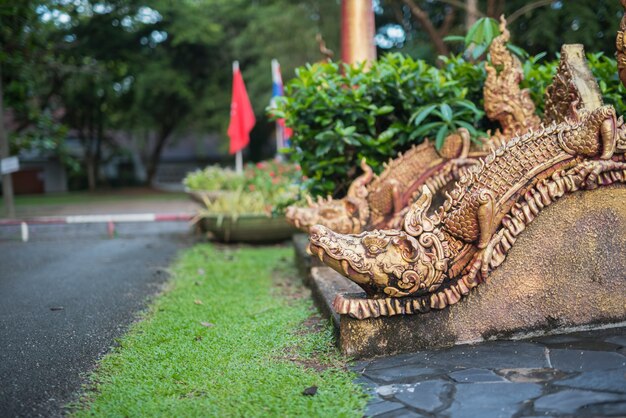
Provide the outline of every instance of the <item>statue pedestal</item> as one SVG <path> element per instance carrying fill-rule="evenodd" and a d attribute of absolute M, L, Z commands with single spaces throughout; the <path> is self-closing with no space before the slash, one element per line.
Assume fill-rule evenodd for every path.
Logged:
<path fill-rule="evenodd" d="M 359 320 L 346 315 L 340 315 L 339 328 L 339 344 L 345 354 L 358 358 L 392 354 L 492 339 L 522 338 L 539 334 L 560 333 L 581 329 L 590 329 L 626 325 L 626 186 L 615 186 L 571 194 L 544 210 L 519 237 L 503 264 L 491 273 L 487 282 L 480 285 L 458 303 L 444 309 L 409 315 L 404 314 Z M 312 285 L 319 298 L 323 297 L 327 306 L 332 304 L 334 296 L 339 292 L 344 299 L 365 297 L 357 286 L 327 267 L 312 268 Z M 321 294 L 315 289 L 324 287 Z"/>

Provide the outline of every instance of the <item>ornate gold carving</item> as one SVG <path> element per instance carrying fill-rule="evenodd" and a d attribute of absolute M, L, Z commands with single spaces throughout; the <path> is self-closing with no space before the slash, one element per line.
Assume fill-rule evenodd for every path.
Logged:
<path fill-rule="evenodd" d="M 398 228 L 416 192 L 426 184 L 434 193 L 461 176 L 466 167 L 476 164 L 476 160 L 467 158 L 470 140 L 468 131 L 463 128 L 446 138 L 447 145 L 438 153 L 433 144 L 428 141 L 414 147 L 384 165 L 385 169 L 379 176 L 375 176 L 370 168 L 363 159 L 361 166 L 364 173 L 351 184 L 346 197 L 340 200 L 320 199 L 316 202 L 310 201 L 308 207 L 289 207 L 286 212 L 287 220 L 298 228 L 308 232 L 311 225 L 322 224 L 336 232 L 347 233 L 355 233 L 376 228 Z"/>
<path fill-rule="evenodd" d="M 560 63 L 552 84 L 546 89 L 545 98 L 545 121 L 560 123 L 570 119 L 576 120 L 578 111 L 583 109 L 590 110 L 600 107 L 603 103 L 598 86 L 586 62 L 584 48 L 581 44 L 562 45 Z"/>
<path fill-rule="evenodd" d="M 291 207 L 286 210 L 287 220 L 307 233 L 312 225 L 321 224 L 338 233 L 356 233 L 373 229 L 399 228 L 410 205 L 414 200 L 418 191 L 425 185 L 434 193 L 444 188 L 453 181 L 458 179 L 465 169 L 477 163 L 477 158 L 485 155 L 484 150 L 469 155 L 469 135 L 464 128 L 447 137 L 440 152 L 427 141 L 388 162 L 379 177 L 372 176 L 371 169 L 362 161 L 361 166 L 365 174 L 354 181 L 346 198 L 339 200 L 319 200 L 305 208 Z M 485 109 L 489 117 L 499 121 L 502 129 L 484 144 L 485 149 L 494 148 L 504 143 L 515 134 L 539 127 L 540 120 L 535 114 L 535 108 L 528 91 L 518 88 L 523 76 L 519 62 L 505 47 L 510 35 L 501 17 L 501 35 L 495 39 L 490 48 L 492 64 L 486 66 L 488 74 L 484 89 Z"/>
<path fill-rule="evenodd" d="M 321 33 L 317 33 L 316 36 L 316 40 L 319 46 L 320 53 L 324 58 L 320 61 L 323 62 L 331 62 L 333 58 L 335 52 L 328 48 L 327 48 L 326 44 Z"/>
<path fill-rule="evenodd" d="M 335 305 L 339 312 L 360 318 L 401 313 L 425 312 L 427 306 L 431 309 L 441 309 L 457 302 L 474 287 L 487 279 L 490 271 L 502 263 L 517 237 L 542 209 L 568 193 L 626 181 L 626 165 L 623 154 L 614 155 L 617 133 L 617 122 L 614 109 L 608 105 L 590 111 L 578 110 L 576 120 L 552 125 L 513 139 L 495 151 L 461 178 L 442 206 L 428 216 L 432 198 L 429 188 L 424 188 L 421 196 L 411 207 L 405 218 L 403 229 L 366 232 L 359 235 L 337 234 L 321 226 L 311 228 L 310 251 L 325 263 L 361 286 L 370 298 L 380 300 L 372 303 L 358 302 L 354 306 L 340 298 Z M 385 311 L 380 309 L 382 305 L 393 307 Z M 408 298 L 396 303 L 393 298 Z"/>
<path fill-rule="evenodd" d="M 490 47 L 491 64 L 485 62 L 485 68 L 487 72 L 487 77 L 483 91 L 486 115 L 491 119 L 498 121 L 503 131 L 497 130 L 491 137 L 488 144 L 489 148 L 495 148 L 505 143 L 507 139 L 536 127 L 540 126 L 540 119 L 535 113 L 535 106 L 532 100 L 528 89 L 520 89 L 519 85 L 523 79 L 523 70 L 520 62 L 508 49 L 506 45 L 510 38 L 510 34 L 506 26 L 506 19 L 501 15 L 500 22 L 501 35 L 495 38 Z"/>
<path fill-rule="evenodd" d="M 622 17 L 616 39 L 617 62 L 618 70 L 618 74 L 622 83 L 626 88 L 626 40 L 625 36 L 626 30 L 626 12 Z M 626 0 L 621 0 L 622 7 L 626 10 Z"/>

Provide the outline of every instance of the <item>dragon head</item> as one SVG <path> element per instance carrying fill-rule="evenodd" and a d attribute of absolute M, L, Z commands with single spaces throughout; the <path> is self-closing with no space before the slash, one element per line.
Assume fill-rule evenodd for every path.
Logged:
<path fill-rule="evenodd" d="M 320 198 L 315 202 L 309 199 L 308 207 L 303 207 L 289 206 L 285 213 L 287 220 L 296 227 L 308 233 L 312 225 L 321 224 L 334 231 L 342 233 L 357 233 L 362 230 L 362 226 L 360 212 L 362 205 L 358 199 L 347 197 L 340 200 L 334 200 L 329 198 L 325 200 Z"/>
<path fill-rule="evenodd" d="M 345 198 L 338 200 L 334 200 L 329 197 L 325 200 L 320 197 L 315 202 L 308 196 L 308 207 L 300 207 L 292 206 L 288 207 L 285 213 L 287 219 L 291 224 L 308 233 L 313 225 L 320 224 L 334 231 L 345 234 L 361 232 L 370 217 L 369 206 L 367 199 L 369 193 L 368 186 L 374 178 L 373 170 L 367 165 L 364 158 L 361 162 L 361 167 L 364 173 L 352 182 Z"/>
<path fill-rule="evenodd" d="M 447 246 L 441 234 L 431 228 L 436 223 L 432 220 L 425 221 L 418 229 L 413 223 L 419 218 L 426 219 L 425 213 L 433 199 L 429 189 L 424 187 L 424 195 L 416 201 L 405 219 L 405 230 L 379 230 L 347 235 L 334 232 L 321 225 L 311 226 L 309 251 L 327 265 L 356 283 L 371 297 L 389 297 L 416 296 L 435 291 L 443 282 L 447 268 L 448 256 Z M 419 235 L 411 235 L 421 227 Z"/>

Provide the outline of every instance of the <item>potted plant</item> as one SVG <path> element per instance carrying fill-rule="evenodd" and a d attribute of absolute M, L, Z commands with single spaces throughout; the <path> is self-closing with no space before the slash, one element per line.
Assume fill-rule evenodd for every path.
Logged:
<path fill-rule="evenodd" d="M 192 199 L 201 204 L 207 200 L 210 202 L 214 201 L 217 197 L 233 192 L 244 186 L 244 177 L 238 174 L 233 170 L 229 168 L 224 168 L 216 165 L 212 165 L 200 170 L 188 173 L 183 182 L 186 191 Z"/>
<path fill-rule="evenodd" d="M 228 181 L 222 183 L 224 188 L 217 194 L 210 196 L 200 196 L 203 206 L 196 217 L 203 230 L 211 232 L 218 239 L 225 242 L 270 242 L 288 239 L 296 230 L 285 221 L 284 208 L 300 200 L 300 189 L 299 185 L 301 178 L 299 167 L 292 164 L 273 161 L 265 161 L 255 164 L 248 164 L 241 176 L 228 169 L 220 169 L 227 172 Z M 214 167 L 209 170 L 204 170 L 190 174 L 192 180 L 185 179 L 186 187 L 198 185 L 215 185 L 223 178 Z M 216 179 L 204 180 L 201 176 L 217 174 Z M 233 185 L 237 185 L 236 189 L 232 190 Z"/>

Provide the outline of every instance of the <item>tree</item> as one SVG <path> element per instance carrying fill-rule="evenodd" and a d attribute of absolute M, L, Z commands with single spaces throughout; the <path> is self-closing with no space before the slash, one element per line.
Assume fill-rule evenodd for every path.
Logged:
<path fill-rule="evenodd" d="M 62 110 L 57 94 L 62 81 L 59 72 L 60 64 L 50 35 L 56 30 L 53 23 L 41 19 L 36 9 L 46 6 L 47 2 L 25 0 L 0 4 L 0 64 L 2 71 L 4 114 L 2 115 L 8 122 L 6 127 L 12 153 L 16 153 L 21 149 L 36 149 L 59 152 L 62 159 L 71 166 L 75 167 L 71 158 L 62 152 L 66 129 L 59 121 Z"/>
<path fill-rule="evenodd" d="M 621 14 L 621 7 L 618 1 L 587 2 L 582 1 L 542 0 L 528 1 L 524 0 L 380 0 L 385 15 L 394 17 L 395 22 L 406 32 L 406 41 L 391 48 L 402 52 L 407 52 L 416 57 L 433 59 L 440 55 L 446 55 L 450 52 L 461 52 L 459 46 L 443 42 L 447 35 L 464 35 L 470 24 L 478 18 L 487 16 L 497 18 L 503 13 L 507 16 L 513 42 L 533 54 L 546 51 L 552 57 L 559 51 L 562 43 L 583 43 L 588 51 L 602 51 L 610 55 L 614 54 L 614 38 Z"/>
<path fill-rule="evenodd" d="M 262 121 L 271 93 L 270 59 L 277 58 L 281 62 L 286 80 L 296 67 L 321 58 L 315 38 L 320 31 L 330 46 L 338 52 L 339 20 L 339 3 L 335 0 L 308 0 L 301 2 L 278 0 L 251 3 L 243 0 L 116 0 L 100 1 L 29 0 L 2 10 L 2 37 L 5 62 L 21 57 L 18 64 L 10 66 L 6 79 L 10 108 L 20 116 L 21 125 L 14 129 L 42 136 L 41 124 L 33 115 L 46 115 L 60 127 L 67 126 L 80 139 L 84 153 L 82 164 L 91 189 L 97 187 L 99 168 L 106 149 L 113 150 L 118 146 L 112 139 L 114 130 L 122 130 L 134 133 L 133 149 L 144 147 L 148 181 L 154 180 L 162 151 L 177 131 L 217 131 L 225 134 L 229 115 L 231 72 L 232 60 L 240 60 L 258 119 Z M 26 147 L 25 141 L 13 140 L 19 148 Z M 267 131 L 270 124 L 258 124 Z M 154 139 L 142 143 L 146 136 Z M 61 139 L 66 132 L 59 130 Z"/>
<path fill-rule="evenodd" d="M 283 66 L 284 74 L 292 74 L 296 67 L 320 58 L 314 34 L 321 32 L 331 40 L 333 31 L 326 28 L 334 26 L 338 35 L 338 5 L 332 0 L 311 0 L 296 4 L 286 0 L 269 1 L 263 4 L 254 4 L 241 0 L 204 0 L 206 1 L 156 2 L 153 5 L 162 17 L 154 29 L 164 34 L 165 40 L 143 51 L 133 88 L 133 105 L 130 115 L 144 127 L 154 127 L 157 133 L 155 143 L 148 162 L 148 182 L 154 178 L 161 153 L 172 133 L 180 128 L 225 131 L 228 122 L 230 101 L 231 63 L 235 60 L 240 60 L 257 119 L 262 120 L 271 92 L 270 60 L 277 57 Z M 324 17 L 333 6 L 337 10 L 336 22 Z M 282 32 L 291 36 L 277 36 L 277 27 Z"/>

